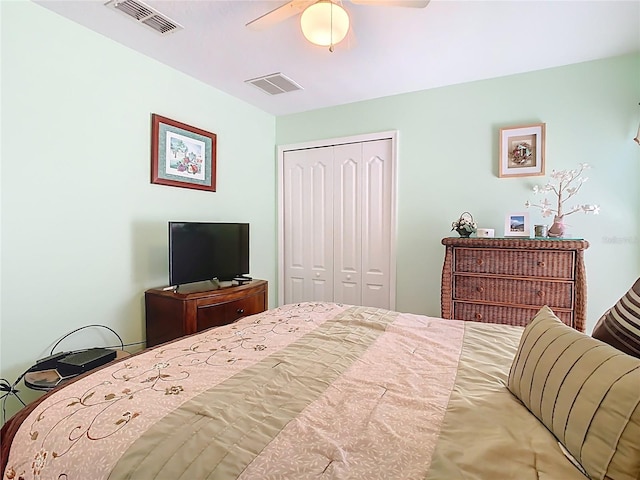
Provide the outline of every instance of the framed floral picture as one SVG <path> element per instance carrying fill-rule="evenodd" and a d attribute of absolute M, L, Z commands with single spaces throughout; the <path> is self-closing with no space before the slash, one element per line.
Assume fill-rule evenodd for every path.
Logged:
<path fill-rule="evenodd" d="M 151 164 L 151 183 L 156 184 L 187 188 L 216 192 L 216 134 L 152 113 Z"/>
<path fill-rule="evenodd" d="M 510 177 L 541 176 L 545 175 L 545 123 L 535 124 L 515 127 L 501 128 L 499 136 L 499 178 Z"/>
<path fill-rule="evenodd" d="M 526 213 L 511 213 L 506 216 L 505 221 L 505 237 L 531 237 L 531 226 L 529 218 L 529 214 L 525 212 Z"/>

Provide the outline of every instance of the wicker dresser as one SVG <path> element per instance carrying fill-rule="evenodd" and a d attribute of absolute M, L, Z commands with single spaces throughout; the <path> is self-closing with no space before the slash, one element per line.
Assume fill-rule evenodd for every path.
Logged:
<path fill-rule="evenodd" d="M 441 287 L 441 316 L 445 318 L 526 326 L 542 305 L 548 305 L 564 323 L 584 333 L 586 318 L 586 277 L 584 263 L 584 251 L 589 245 L 587 241 L 564 239 L 560 240 L 519 238 L 458 238 L 448 237 L 441 241 L 446 248 Z"/>

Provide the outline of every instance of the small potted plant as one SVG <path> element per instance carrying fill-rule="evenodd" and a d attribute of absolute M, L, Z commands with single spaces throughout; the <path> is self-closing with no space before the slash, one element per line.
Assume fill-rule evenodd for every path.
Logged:
<path fill-rule="evenodd" d="M 477 232 L 477 223 L 473 219 L 472 215 L 468 212 L 463 212 L 460 216 L 458 220 L 452 222 L 452 231 L 454 230 L 462 237 L 469 237 L 473 233 Z"/>

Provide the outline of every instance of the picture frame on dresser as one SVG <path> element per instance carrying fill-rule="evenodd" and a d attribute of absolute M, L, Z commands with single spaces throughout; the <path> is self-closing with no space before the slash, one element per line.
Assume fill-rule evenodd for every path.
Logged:
<path fill-rule="evenodd" d="M 545 175 L 545 133 L 546 127 L 544 123 L 501 128 L 499 134 L 499 178 L 512 177 L 541 176 Z"/>
<path fill-rule="evenodd" d="M 156 184 L 216 192 L 217 141 L 217 135 L 213 133 L 152 113 L 151 158 L 151 183 Z"/>
<path fill-rule="evenodd" d="M 522 237 L 531 238 L 531 225 L 528 212 L 521 212 L 519 213 L 510 213 L 505 216 L 505 228 L 504 237 Z"/>

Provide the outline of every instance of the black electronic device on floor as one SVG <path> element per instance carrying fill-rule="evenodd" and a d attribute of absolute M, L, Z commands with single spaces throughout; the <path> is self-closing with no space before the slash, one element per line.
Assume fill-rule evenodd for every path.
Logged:
<path fill-rule="evenodd" d="M 28 371 L 24 378 L 25 385 L 30 388 L 38 390 L 49 390 L 66 380 L 105 364 L 115 359 L 118 353 L 114 350 L 103 348 L 91 348 L 82 351 L 56 353 L 38 360 Z"/>
<path fill-rule="evenodd" d="M 31 368 L 30 366 L 29 372 L 43 371 L 44 370 L 55 369 L 59 360 L 60 360 L 71 354 L 73 352 L 59 352 L 43 358 L 37 360 L 35 364 Z"/>
<path fill-rule="evenodd" d="M 74 374 L 79 374 L 93 369 L 109 362 L 116 358 L 116 351 L 104 348 L 92 348 L 86 350 L 70 354 L 59 360 L 57 364 L 56 368 L 62 376 Z"/>

